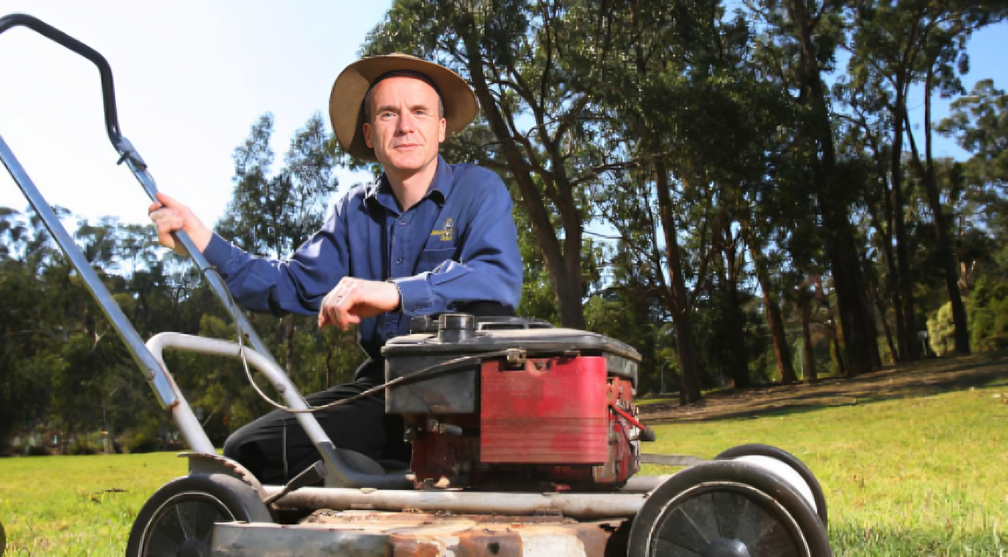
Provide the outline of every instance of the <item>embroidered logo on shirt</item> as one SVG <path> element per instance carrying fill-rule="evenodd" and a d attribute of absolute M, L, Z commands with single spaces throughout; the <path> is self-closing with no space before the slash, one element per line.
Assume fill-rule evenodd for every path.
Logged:
<path fill-rule="evenodd" d="M 431 232 L 431 236 L 439 236 L 439 240 L 444 241 L 453 241 L 453 223 L 452 218 L 448 217 L 445 221 L 442 229 L 438 230 L 436 229 Z"/>

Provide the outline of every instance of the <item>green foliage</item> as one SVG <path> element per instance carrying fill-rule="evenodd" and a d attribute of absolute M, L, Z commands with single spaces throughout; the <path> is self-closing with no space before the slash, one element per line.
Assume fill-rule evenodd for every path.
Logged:
<path fill-rule="evenodd" d="M 1008 97 L 1004 90 L 996 89 L 992 79 L 984 79 L 977 82 L 969 95 L 963 96 L 951 103 L 951 115 L 937 126 L 938 132 L 954 137 L 962 148 L 974 154 L 966 164 L 967 180 L 974 184 L 1008 184 L 1008 116 Z"/>
<path fill-rule="evenodd" d="M 929 314 L 933 340 L 945 353 L 949 331 L 946 284 L 947 254 L 934 249 L 938 214 L 946 216 L 961 291 L 969 294 L 971 339 L 980 350 L 1008 344 L 1003 279 L 1008 270 L 1008 205 L 1004 196 L 1006 94 L 981 78 L 971 93 L 954 102 L 951 116 L 937 127 L 974 154 L 968 162 L 935 161 L 922 173 L 907 134 L 909 85 L 924 82 L 944 96 L 961 94 L 965 42 L 973 31 L 1005 17 L 1004 2 L 915 2 L 911 5 L 753 2 L 731 13 L 723 2 L 463 1 L 400 0 L 368 35 L 363 53 L 408 52 L 446 64 L 472 83 L 483 110 L 476 123 L 443 145 L 450 162 L 474 161 L 500 172 L 511 189 L 525 270 L 520 314 L 596 330 L 624 340 L 642 352 L 641 385 L 648 390 L 678 388 L 680 378 L 695 378 L 695 389 L 736 379 L 776 380 L 774 329 L 785 361 L 803 323 L 793 304 L 794 292 L 817 287 L 807 318 L 817 363 L 832 361 L 834 373 L 857 364 L 847 343 L 852 329 L 872 345 L 885 327 L 892 336 L 915 334 Z M 0 441 L 33 434 L 60 441 L 37 450 L 64 452 L 97 444 L 89 435 L 99 430 L 130 437 L 128 446 L 171 446 L 171 427 L 119 341 L 36 215 L 0 207 Z M 234 150 L 234 196 L 217 230 L 252 253 L 284 258 L 322 222 L 337 186 L 332 170 L 335 166 L 370 167 L 343 154 L 316 113 L 295 133 L 282 157 L 271 150 L 274 120 L 268 112 L 256 119 L 246 140 Z M 230 320 L 187 262 L 157 248 L 149 226 L 119 224 L 116 218 L 77 219 L 74 236 L 143 337 L 166 330 L 233 338 Z M 362 356 L 351 334 L 317 330 L 310 318 L 258 315 L 251 318 L 271 349 L 305 392 L 348 380 Z M 247 387 L 242 366 L 229 360 L 168 353 L 167 362 L 218 444 L 235 428 L 270 409 Z M 769 308 L 779 307 L 780 327 L 768 327 Z M 822 86 L 821 75 L 838 76 L 831 91 Z M 753 297 L 757 287 L 767 291 L 764 303 Z M 66 209 L 54 208 L 61 219 L 73 219 Z M 852 321 L 852 307 L 868 317 Z"/>
<path fill-rule="evenodd" d="M 38 218 L 5 208 L 0 211 L 0 293 L 4 300 L 0 310 L 0 451 L 71 453 L 119 449 L 132 453 L 181 446 L 173 425 L 155 401 L 149 387 L 80 278 L 53 243 Z M 285 256 L 321 224 L 336 184 L 332 171 L 340 159 L 318 113 L 295 134 L 278 175 L 270 176 L 272 116 L 263 116 L 252 129 L 249 139 L 236 150 L 235 196 L 220 230 L 255 252 Z M 119 225 L 117 218 L 105 217 L 93 222 L 79 218 L 73 237 L 95 267 L 109 291 L 143 338 L 165 330 L 233 339 L 237 335 L 229 317 L 189 263 L 159 248 L 151 225 Z M 167 353 L 166 364 L 196 410 L 211 440 L 220 445 L 233 430 L 272 409 L 249 388 L 242 365 L 232 360 L 182 353 Z M 300 317 L 283 320 L 264 315 L 251 318 L 274 354 L 286 356 L 293 380 L 308 393 L 349 379 L 363 358 L 351 332 L 318 331 L 312 319 Z"/>
<path fill-rule="evenodd" d="M 946 303 L 929 317 L 927 323 L 927 328 L 929 335 L 929 341 L 931 349 L 939 356 L 945 356 L 953 353 L 955 348 L 954 341 L 954 323 L 952 317 L 951 303 Z"/>
<path fill-rule="evenodd" d="M 971 338 L 972 345 L 979 351 L 999 350 L 1008 347 L 1008 281 L 995 279 L 981 278 L 977 283 L 970 297 L 969 310 Z"/>

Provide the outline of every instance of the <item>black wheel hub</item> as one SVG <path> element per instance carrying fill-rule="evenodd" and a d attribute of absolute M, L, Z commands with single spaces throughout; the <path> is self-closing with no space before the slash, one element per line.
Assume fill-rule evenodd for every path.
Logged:
<path fill-rule="evenodd" d="M 182 545 L 178 553 L 178 557 L 209 557 L 209 549 L 207 543 L 199 539 L 187 539 Z"/>
<path fill-rule="evenodd" d="M 778 557 L 799 557 L 805 553 L 798 548 L 796 532 L 797 527 L 786 513 L 776 507 L 771 499 L 761 492 L 738 486 L 719 486 L 689 494 L 667 507 L 655 524 L 651 538 L 652 554 L 680 557 L 748 557 L 770 555 Z"/>
<path fill-rule="evenodd" d="M 702 557 L 750 557 L 750 553 L 745 545 L 739 540 L 723 538 L 717 538 L 710 543 Z"/>
<path fill-rule="evenodd" d="M 202 493 L 183 493 L 166 502 L 159 510 L 149 526 L 146 538 L 146 555 L 153 557 L 206 557 L 210 556 L 209 543 L 214 523 L 235 520 L 231 514 L 221 502 L 214 498 Z"/>

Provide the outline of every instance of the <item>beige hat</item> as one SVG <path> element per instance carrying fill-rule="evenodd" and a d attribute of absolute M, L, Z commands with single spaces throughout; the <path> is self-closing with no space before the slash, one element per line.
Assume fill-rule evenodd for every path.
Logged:
<path fill-rule="evenodd" d="M 468 84 L 454 72 L 442 66 L 413 56 L 402 54 L 390 54 L 363 58 L 347 66 L 336 79 L 330 96 L 329 109 L 332 128 L 339 143 L 345 151 L 355 158 L 376 163 L 375 151 L 365 143 L 363 131 L 364 118 L 363 101 L 368 90 L 375 79 L 388 72 L 403 70 L 419 72 L 429 77 L 440 90 L 444 105 L 446 124 L 446 138 L 460 131 L 474 119 L 477 111 L 476 98 Z"/>

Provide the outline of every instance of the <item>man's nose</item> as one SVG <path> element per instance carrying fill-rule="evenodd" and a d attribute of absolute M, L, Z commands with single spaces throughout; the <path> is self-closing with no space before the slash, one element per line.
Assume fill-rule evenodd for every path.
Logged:
<path fill-rule="evenodd" d="M 401 133 L 407 133 L 415 129 L 415 116 L 409 111 L 404 111 L 399 119 L 398 123 L 398 127 L 397 131 Z"/>

